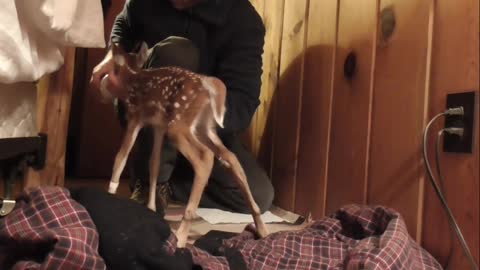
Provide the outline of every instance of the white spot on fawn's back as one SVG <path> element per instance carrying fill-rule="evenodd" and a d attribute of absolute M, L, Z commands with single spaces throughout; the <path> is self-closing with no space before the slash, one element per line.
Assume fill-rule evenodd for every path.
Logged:
<path fill-rule="evenodd" d="M 164 112 L 166 112 L 166 111 L 162 104 L 160 103 L 162 102 L 157 102 L 157 104 L 156 104 L 159 109 Z"/>

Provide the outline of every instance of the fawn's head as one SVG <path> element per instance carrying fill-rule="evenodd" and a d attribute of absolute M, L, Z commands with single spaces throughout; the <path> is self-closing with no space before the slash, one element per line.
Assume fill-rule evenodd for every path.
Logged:
<path fill-rule="evenodd" d="M 108 78 L 106 75 L 102 81 L 102 85 L 104 80 L 109 82 L 103 87 L 103 92 L 109 92 L 105 95 L 110 97 L 114 96 L 120 98 L 128 96 L 128 86 L 132 79 L 136 74 L 140 72 L 148 56 L 148 46 L 143 41 L 137 53 L 126 53 L 121 47 L 114 43 L 113 42 L 111 48 L 113 63 L 113 69 L 108 74 Z"/>
<path fill-rule="evenodd" d="M 112 56 L 114 64 L 113 73 L 112 75 L 118 78 L 121 83 L 126 83 L 128 79 L 133 76 L 141 70 L 147 58 L 148 52 L 148 48 L 145 42 L 142 42 L 138 53 L 129 53 L 125 52 L 122 48 L 114 43 L 112 43 Z"/>

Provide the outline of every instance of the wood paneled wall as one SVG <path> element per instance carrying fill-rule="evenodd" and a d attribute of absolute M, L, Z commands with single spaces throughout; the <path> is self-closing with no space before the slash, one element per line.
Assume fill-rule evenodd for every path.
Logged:
<path fill-rule="evenodd" d="M 437 1 L 435 3 L 432 58 L 428 115 L 430 119 L 445 107 L 447 93 L 470 91 L 479 91 L 480 86 L 479 75 L 479 23 L 479 12 L 480 8 L 478 0 L 450 1 Z M 478 107 L 479 101 L 477 95 L 475 146 L 473 154 L 441 154 L 441 160 L 442 172 L 444 177 L 447 200 L 464 234 L 478 265 L 479 261 L 479 192 L 480 188 L 479 183 L 479 114 Z M 450 238 L 447 219 L 431 186 L 426 184 L 423 218 L 424 223 L 422 238 L 424 245 L 436 256 L 443 259 L 452 252 L 451 269 L 469 269 L 469 265 L 463 254 L 460 244 L 455 238 Z M 451 241 L 448 245 L 444 243 L 445 238 Z M 441 127 L 441 123 L 435 127 L 436 131 Z M 433 135 L 430 141 L 434 140 Z"/>
<path fill-rule="evenodd" d="M 327 215 L 348 203 L 378 204 L 393 207 L 403 215 L 411 235 L 444 264 L 452 253 L 449 264 L 452 269 L 467 269 L 468 265 L 458 242 L 450 233 L 447 220 L 427 177 L 422 156 L 422 134 L 427 122 L 435 115 L 445 109 L 446 94 L 479 89 L 479 0 L 452 1 L 448 0 L 274 0 L 251 0 L 266 24 L 263 83 L 260 106 L 247 136 L 252 150 L 270 174 L 276 193 L 275 204 L 304 215 L 310 212 L 317 218 Z M 447 199 L 478 263 L 479 243 L 479 149 L 477 124 L 474 154 L 441 154 Z M 354 59 L 355 65 L 352 78 L 346 77 L 345 62 Z M 440 122 L 430 133 L 434 134 L 442 127 Z M 434 135 L 428 142 L 434 145 Z"/>

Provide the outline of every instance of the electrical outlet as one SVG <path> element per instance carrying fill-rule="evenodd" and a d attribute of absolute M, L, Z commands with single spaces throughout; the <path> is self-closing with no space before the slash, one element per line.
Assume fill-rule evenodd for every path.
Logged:
<path fill-rule="evenodd" d="M 475 128 L 474 124 L 477 120 L 475 114 L 476 110 L 476 106 L 478 106 L 478 92 L 474 91 L 469 92 L 457 93 L 447 95 L 447 101 L 446 108 L 450 108 L 462 106 L 464 110 L 464 116 L 456 115 L 446 116 L 445 123 L 445 128 L 454 127 L 464 127 L 464 134 L 462 137 L 452 134 L 444 133 L 444 152 L 467 153 L 473 153 L 474 135 Z"/>

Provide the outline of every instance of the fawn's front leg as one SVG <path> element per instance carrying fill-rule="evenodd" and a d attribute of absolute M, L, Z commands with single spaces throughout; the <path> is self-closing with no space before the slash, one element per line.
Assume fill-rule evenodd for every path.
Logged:
<path fill-rule="evenodd" d="M 160 161 L 162 146 L 163 141 L 165 133 L 164 128 L 158 127 L 154 127 L 154 143 L 150 159 L 150 180 L 149 197 L 147 207 L 152 210 L 156 212 L 156 187 L 159 173 Z"/>
<path fill-rule="evenodd" d="M 116 156 L 113 169 L 112 177 L 109 185 L 108 192 L 114 194 L 115 194 L 118 188 L 119 184 L 119 179 L 124 168 L 129 154 L 137 137 L 139 131 L 141 127 L 137 121 L 129 121 L 126 132 L 121 146 L 119 151 Z"/>

